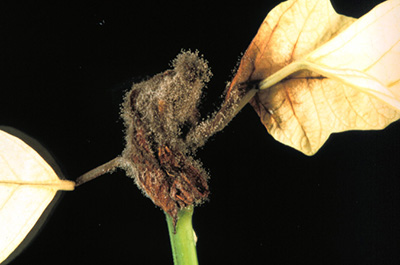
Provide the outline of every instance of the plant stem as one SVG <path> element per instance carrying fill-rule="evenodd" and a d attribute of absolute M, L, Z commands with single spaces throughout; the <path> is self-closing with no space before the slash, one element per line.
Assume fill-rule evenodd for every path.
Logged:
<path fill-rule="evenodd" d="M 123 158 L 121 157 L 116 157 L 108 162 L 93 169 L 77 178 L 75 182 L 76 183 L 76 187 L 81 185 L 100 176 L 113 171 L 122 164 Z"/>
<path fill-rule="evenodd" d="M 198 263 L 195 245 L 196 245 L 195 234 L 192 225 L 193 206 L 180 210 L 178 214 L 178 219 L 175 228 L 174 226 L 173 219 L 167 213 L 166 215 L 171 245 L 174 263 L 176 265 L 198 265 Z"/>
<path fill-rule="evenodd" d="M 259 87 L 260 91 L 268 88 L 276 84 L 285 78 L 294 73 L 301 70 L 307 69 L 303 61 L 298 61 L 290 64 L 284 67 L 273 74 L 267 77 L 267 78 L 260 82 Z"/>

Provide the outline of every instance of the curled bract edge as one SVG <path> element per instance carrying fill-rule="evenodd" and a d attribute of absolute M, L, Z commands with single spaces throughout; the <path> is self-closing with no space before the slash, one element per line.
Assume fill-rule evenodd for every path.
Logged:
<path fill-rule="evenodd" d="M 398 15 L 400 8 L 400 0 L 385 1 L 358 20 L 338 14 L 334 10 L 329 0 L 292 0 L 281 3 L 268 14 L 250 45 L 242 58 L 238 71 L 231 84 L 229 92 L 250 89 L 242 84 L 259 82 L 261 89 L 250 101 L 268 131 L 275 139 L 308 155 L 313 155 L 318 151 L 332 133 L 350 130 L 375 130 L 382 129 L 400 118 L 400 70 L 397 66 L 400 56 L 400 19 Z"/>

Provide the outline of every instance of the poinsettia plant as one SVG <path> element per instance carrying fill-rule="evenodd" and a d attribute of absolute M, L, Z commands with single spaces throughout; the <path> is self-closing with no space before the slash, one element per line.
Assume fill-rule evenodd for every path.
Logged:
<path fill-rule="evenodd" d="M 121 155 L 85 174 L 76 180 L 77 185 L 81 185 L 99 176 L 119 168 L 124 169 L 146 196 L 165 212 L 167 220 L 175 264 L 197 264 L 196 249 L 196 236 L 192 228 L 191 219 L 194 207 L 203 203 L 209 196 L 209 175 L 197 158 L 198 149 L 203 147 L 209 138 L 225 128 L 232 119 L 249 103 L 259 115 L 261 122 L 275 139 L 308 155 L 313 155 L 319 150 L 332 133 L 350 130 L 381 130 L 400 118 L 400 71 L 397 65 L 400 52 L 400 33 L 399 22 L 400 2 L 392 0 L 382 3 L 360 18 L 356 19 L 338 14 L 329 1 L 301 0 L 291 0 L 280 4 L 270 11 L 241 59 L 240 64 L 231 82 L 227 86 L 221 106 L 206 118 L 201 117 L 199 107 L 205 85 L 210 81 L 211 73 L 207 62 L 198 52 L 182 51 L 173 62 L 170 69 L 141 82 L 137 82 L 126 92 L 121 109 L 121 116 L 124 122 L 125 146 Z M 45 188 L 50 184 L 34 179 L 18 185 Z M 20 240 L 10 247 L 13 237 L 9 236 L 10 242 L 4 241 L 10 253 Z M 11 144 L 1 152 L 8 153 L 11 148 Z M 5 185 L 16 184 L 6 178 Z"/>

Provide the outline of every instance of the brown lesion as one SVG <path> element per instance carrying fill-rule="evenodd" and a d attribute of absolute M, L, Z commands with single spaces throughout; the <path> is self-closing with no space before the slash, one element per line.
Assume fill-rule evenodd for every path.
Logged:
<path fill-rule="evenodd" d="M 209 191 L 207 182 L 208 175 L 198 162 L 193 158 L 185 140 L 178 129 L 184 124 L 192 129 L 198 123 L 191 120 L 194 116 L 188 114 L 186 119 L 178 119 L 174 121 L 174 113 L 170 113 L 176 107 L 168 99 L 162 97 L 161 89 L 167 89 L 169 93 L 174 93 L 175 87 L 169 87 L 171 81 L 178 72 L 171 70 L 167 71 L 139 84 L 134 84 L 131 90 L 126 94 L 121 114 L 124 120 L 126 128 L 126 146 L 122 156 L 127 162 L 122 166 L 133 179 L 146 196 L 150 198 L 153 202 L 172 217 L 176 221 L 179 210 L 188 206 L 201 203 L 208 197 Z M 193 83 L 193 79 L 187 81 Z M 169 124 L 169 122 L 175 122 L 175 124 Z"/>
<path fill-rule="evenodd" d="M 208 175 L 201 165 L 193 156 L 197 148 L 203 145 L 210 136 L 225 126 L 230 119 L 241 93 L 231 93 L 229 102 L 223 106 L 219 112 L 205 123 L 199 121 L 200 116 L 197 108 L 201 97 L 202 89 L 209 80 L 211 73 L 205 60 L 199 57 L 197 53 L 183 52 L 173 62 L 174 69 L 159 74 L 146 81 L 133 85 L 130 91 L 125 95 L 121 110 L 121 114 L 126 128 L 125 133 L 126 145 L 122 155 L 83 175 L 80 179 L 82 183 L 108 172 L 118 167 L 124 169 L 129 177 L 133 178 L 143 193 L 165 212 L 171 216 L 176 224 L 179 210 L 192 205 L 197 205 L 205 201 L 209 194 Z"/>
<path fill-rule="evenodd" d="M 144 154 L 141 152 L 132 153 L 131 159 L 134 163 L 139 174 L 135 179 L 137 184 L 152 201 L 170 215 L 176 220 L 179 209 L 195 204 L 199 204 L 208 197 L 209 191 L 207 181 L 207 176 L 202 169 L 197 168 L 195 160 L 189 158 L 178 151 L 174 152 L 166 145 L 158 147 L 157 157 L 153 157 L 153 150 Z M 137 157 L 140 153 L 143 157 Z M 147 159 L 143 160 L 144 157 Z"/>
<path fill-rule="evenodd" d="M 186 156 L 177 150 L 173 151 L 166 145 L 158 146 L 156 151 L 151 146 L 151 140 L 145 137 L 144 127 L 140 126 L 140 121 L 136 120 L 135 133 L 130 142 L 130 147 L 131 151 L 125 153 L 132 162 L 137 174 L 134 178 L 136 183 L 151 200 L 176 220 L 178 210 L 194 204 L 198 204 L 208 197 L 209 191 L 207 181 L 208 176 L 203 170 L 198 168 L 194 159 Z"/>
<path fill-rule="evenodd" d="M 161 166 L 163 170 L 171 181 L 170 195 L 179 205 L 181 207 L 185 207 L 195 203 L 199 203 L 208 196 L 209 193 L 207 181 L 207 176 L 203 170 L 196 167 L 194 160 L 187 157 L 178 151 L 173 152 L 167 145 L 159 146 L 159 150 L 158 154 Z"/>

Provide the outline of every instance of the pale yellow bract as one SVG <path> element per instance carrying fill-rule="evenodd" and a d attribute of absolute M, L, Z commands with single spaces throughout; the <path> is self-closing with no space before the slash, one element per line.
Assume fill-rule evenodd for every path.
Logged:
<path fill-rule="evenodd" d="M 273 9 L 267 16 L 248 50 L 249 61 L 254 60 L 254 70 L 250 76 L 251 80 L 263 79 L 260 85 L 261 91 L 255 95 L 251 102 L 268 131 L 275 139 L 308 155 L 314 155 L 325 142 L 331 133 L 353 130 L 373 130 L 382 129 L 400 118 L 400 0 L 392 0 L 383 2 L 358 20 L 337 14 L 328 0 L 293 0 L 284 2 Z"/>
<path fill-rule="evenodd" d="M 74 182 L 64 180 L 60 180 L 54 171 L 40 155 L 28 145 L 20 139 L 0 130 L 0 264 L 13 252 L 24 239 L 40 217 L 43 212 L 52 200 L 58 190 L 74 190 Z"/>

